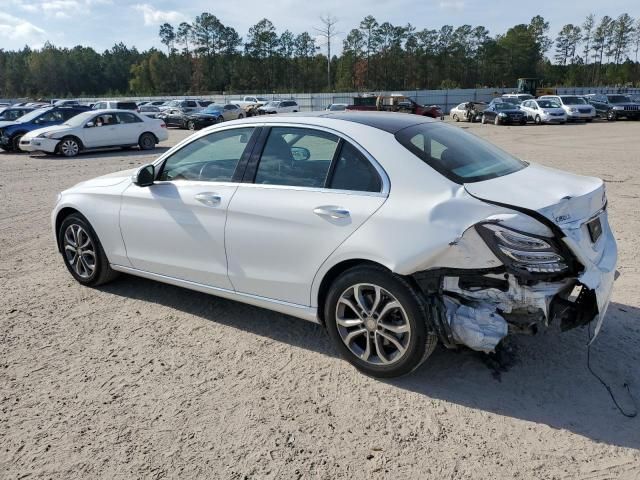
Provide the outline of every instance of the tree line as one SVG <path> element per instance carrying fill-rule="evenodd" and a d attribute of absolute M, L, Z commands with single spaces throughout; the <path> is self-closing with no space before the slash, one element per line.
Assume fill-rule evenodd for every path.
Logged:
<path fill-rule="evenodd" d="M 439 30 L 380 22 L 370 15 L 344 35 L 341 54 L 327 56 L 331 42 L 320 46 L 309 32 L 295 33 L 288 30 L 278 33 L 274 24 L 265 18 L 251 27 L 244 38 L 232 27 L 224 24 L 213 14 L 204 12 L 192 21 L 173 25 L 166 23 L 159 27 L 159 39 L 164 48 L 140 51 L 120 43 L 100 53 L 87 46 L 61 48 L 48 43 L 41 49 L 24 48 L 17 51 L 0 50 L 0 97 L 86 96 L 109 95 L 170 95 L 249 91 L 269 93 L 337 91 L 361 91 L 491 87 L 512 87 L 518 77 L 539 77 L 549 86 L 640 86 L 640 21 L 625 13 L 615 17 L 589 15 L 582 23 L 563 25 L 555 39 L 549 36 L 549 23 L 541 16 L 534 16 L 529 23 L 516 25 L 493 37 L 485 26 L 442 26 Z M 335 36 L 327 35 L 325 39 L 334 41 L 333 50 L 338 46 Z"/>

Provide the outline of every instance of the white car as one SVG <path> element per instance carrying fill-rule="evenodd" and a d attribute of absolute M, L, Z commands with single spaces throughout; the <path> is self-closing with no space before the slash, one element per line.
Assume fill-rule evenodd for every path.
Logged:
<path fill-rule="evenodd" d="M 540 99 L 550 100 L 560 105 L 567 115 L 567 120 L 570 121 L 584 120 L 587 122 L 591 122 L 596 116 L 596 109 L 591 105 L 582 97 L 574 95 L 546 95 L 538 98 Z"/>
<path fill-rule="evenodd" d="M 542 98 L 537 100 L 524 100 L 520 106 L 520 109 L 526 113 L 527 119 L 533 121 L 537 124 L 548 123 L 556 123 L 563 124 L 567 122 L 568 118 L 566 112 L 560 105 L 560 104 L 551 99 L 546 99 Z"/>
<path fill-rule="evenodd" d="M 345 111 L 348 105 L 345 103 L 334 103 L 328 105 L 325 110 L 328 111 Z"/>
<path fill-rule="evenodd" d="M 93 110 L 78 114 L 62 124 L 34 130 L 24 135 L 20 141 L 20 149 L 26 151 L 41 151 L 49 153 L 59 153 L 68 157 L 72 157 L 85 150 L 113 147 L 121 147 L 138 146 L 144 150 L 154 149 L 157 143 L 168 139 L 167 127 L 162 120 L 154 119 L 136 113 L 129 110 Z"/>
<path fill-rule="evenodd" d="M 271 101 L 262 106 L 258 108 L 258 113 L 262 115 L 263 114 L 271 114 L 284 113 L 299 112 L 299 105 L 293 100 L 283 100 L 281 101 Z"/>
<path fill-rule="evenodd" d="M 319 112 L 302 116 L 252 118 L 215 125 L 190 136 L 148 165 L 83 182 L 59 194 L 51 219 L 55 240 L 69 273 L 83 285 L 95 286 L 112 280 L 119 271 L 274 310 L 324 325 L 340 352 L 358 368 L 370 375 L 392 377 L 412 371 L 428 357 L 438 341 L 449 347 L 464 345 L 480 351 L 492 351 L 509 333 L 534 333 L 555 322 L 564 330 L 594 322 L 597 335 L 608 306 L 616 271 L 617 246 L 608 222 L 604 181 L 524 162 L 461 129 L 420 116 L 377 112 Z"/>

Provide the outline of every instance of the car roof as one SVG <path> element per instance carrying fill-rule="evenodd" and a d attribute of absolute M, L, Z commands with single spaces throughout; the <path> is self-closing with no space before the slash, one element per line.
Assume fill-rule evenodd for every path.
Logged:
<path fill-rule="evenodd" d="M 280 114 L 276 116 L 270 116 L 266 118 L 263 116 L 257 117 L 255 121 L 262 123 L 271 123 L 282 122 L 282 119 L 294 119 L 299 120 L 301 124 L 308 123 L 313 123 L 313 120 L 320 118 L 333 121 L 349 122 L 356 123 L 368 126 L 394 134 L 405 128 L 420 124 L 435 123 L 438 121 L 428 117 L 404 113 L 382 112 L 320 111 L 316 112 L 311 112 Z"/>

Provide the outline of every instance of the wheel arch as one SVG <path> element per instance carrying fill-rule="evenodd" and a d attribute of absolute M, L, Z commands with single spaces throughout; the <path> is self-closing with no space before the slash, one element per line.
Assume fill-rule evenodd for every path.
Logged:
<path fill-rule="evenodd" d="M 57 145 L 56 146 L 56 152 L 59 152 L 59 147 L 63 140 L 70 138 L 74 140 L 78 143 L 80 150 L 82 150 L 85 148 L 83 143 L 81 139 L 75 135 L 71 134 L 69 135 L 65 135 L 59 139 L 59 141 Z"/>
<path fill-rule="evenodd" d="M 148 134 L 152 135 L 154 138 L 157 145 L 159 142 L 159 140 L 155 133 L 151 131 L 144 131 L 139 135 L 138 142 L 139 143 L 143 135 Z"/>
<path fill-rule="evenodd" d="M 373 266 L 379 268 L 381 268 L 390 273 L 393 273 L 389 268 L 381 263 L 372 260 L 361 258 L 354 258 L 340 261 L 327 270 L 324 274 L 319 284 L 316 297 L 317 305 L 317 313 L 320 323 L 324 325 L 324 305 L 328 291 L 333 282 L 344 272 L 352 268 L 359 266 Z"/>
<path fill-rule="evenodd" d="M 59 233 L 60 227 L 63 221 L 69 216 L 73 214 L 78 214 L 85 218 L 80 211 L 75 208 L 71 207 L 64 207 L 57 212 L 55 220 L 55 234 L 56 244 L 59 252 L 62 253 L 61 246 L 59 240 Z"/>

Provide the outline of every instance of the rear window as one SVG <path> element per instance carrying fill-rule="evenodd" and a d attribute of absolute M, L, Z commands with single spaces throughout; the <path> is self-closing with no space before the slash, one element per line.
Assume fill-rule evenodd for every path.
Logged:
<path fill-rule="evenodd" d="M 399 131 L 395 135 L 397 141 L 424 162 L 449 179 L 459 184 L 477 182 L 507 175 L 525 168 L 527 164 L 489 143 L 456 127 L 440 124 L 422 123 Z"/>

